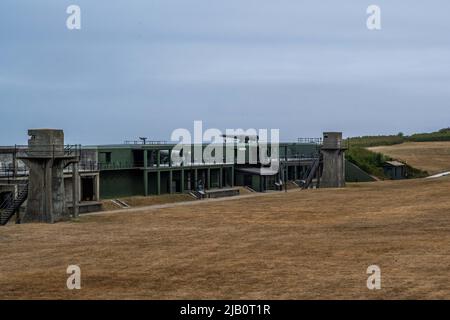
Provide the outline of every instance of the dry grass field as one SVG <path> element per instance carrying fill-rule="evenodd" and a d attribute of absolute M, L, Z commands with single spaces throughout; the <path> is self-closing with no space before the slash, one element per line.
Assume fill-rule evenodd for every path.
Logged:
<path fill-rule="evenodd" d="M 379 152 L 387 155 L 391 157 L 407 163 L 416 168 L 426 171 L 430 174 L 435 174 L 443 172 L 450 171 L 450 141 L 446 141 L 444 142 L 408 142 L 398 145 L 374 147 L 368 149 L 375 152 Z"/>
<path fill-rule="evenodd" d="M 196 201 L 181 205 L 168 205 L 164 208 L 141 209 L 82 216 L 80 221 L 48 225 L 44 224 L 10 225 L 0 228 L 0 298 L 117 299 L 319 299 L 376 299 L 419 299 L 450 298 L 450 178 L 378 182 L 352 185 L 344 189 L 299 190 L 215 201 Z M 69 264 L 78 264 L 82 271 L 82 290 L 69 291 L 66 287 L 66 269 Z M 366 288 L 366 268 L 373 264 L 380 265 L 382 273 L 382 290 L 371 291 Z"/>

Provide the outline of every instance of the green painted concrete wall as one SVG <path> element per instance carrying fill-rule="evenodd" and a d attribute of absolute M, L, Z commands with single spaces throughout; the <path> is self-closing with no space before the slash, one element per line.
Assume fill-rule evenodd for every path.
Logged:
<path fill-rule="evenodd" d="M 217 188 L 219 187 L 220 177 L 220 169 L 211 169 L 210 173 L 211 177 L 210 178 L 211 180 L 210 185 L 211 183 L 211 188 Z"/>
<path fill-rule="evenodd" d="M 244 175 L 241 173 L 236 173 L 235 180 L 235 185 L 242 186 L 244 185 Z"/>
<path fill-rule="evenodd" d="M 346 160 L 345 163 L 346 177 L 345 177 L 347 182 L 371 182 L 376 180 L 364 171 L 354 164 Z"/>
<path fill-rule="evenodd" d="M 105 162 L 105 153 L 111 153 L 111 164 L 115 167 L 122 165 L 125 167 L 134 163 L 134 156 L 135 152 L 143 152 L 144 148 L 143 144 L 140 148 L 123 146 L 125 147 L 112 147 L 104 146 L 98 147 L 99 157 L 99 162 L 103 164 Z M 279 156 L 284 159 L 287 150 L 287 157 L 293 157 L 301 155 L 308 156 L 318 152 L 318 146 L 314 144 L 281 143 L 279 146 Z M 156 152 L 156 149 L 165 150 L 172 147 L 168 145 L 169 146 L 161 146 L 150 149 L 146 146 L 148 150 L 148 164 L 150 164 L 152 152 Z M 249 159 L 249 151 L 247 145 L 246 156 L 247 162 Z M 237 156 L 237 150 L 234 155 Z M 270 143 L 268 147 L 270 150 Z M 140 164 L 142 167 L 143 163 Z M 142 153 L 141 157 L 143 157 Z"/>
<path fill-rule="evenodd" d="M 141 170 L 109 170 L 105 171 L 100 171 L 100 195 L 102 199 L 108 199 L 120 197 L 124 197 L 136 195 L 144 195 L 144 189 L 143 174 Z"/>
<path fill-rule="evenodd" d="M 148 191 L 149 195 L 157 195 L 158 190 L 157 181 L 157 172 L 148 172 Z"/>
<path fill-rule="evenodd" d="M 165 194 L 170 193 L 169 185 L 170 181 L 169 176 L 170 176 L 169 172 L 165 171 L 161 171 L 161 175 L 160 190 L 161 194 Z"/>
<path fill-rule="evenodd" d="M 134 162 L 133 149 L 129 148 L 102 148 L 98 150 L 99 156 L 99 163 L 104 164 L 106 163 L 105 158 L 105 153 L 111 153 L 111 161 L 109 164 L 113 167 L 131 167 Z"/>
<path fill-rule="evenodd" d="M 99 158 L 99 162 L 103 165 L 100 174 L 100 196 L 104 199 L 145 194 L 144 179 L 144 174 L 142 170 L 132 170 L 135 160 L 136 152 L 142 153 L 138 159 L 142 158 L 142 167 L 143 165 L 143 148 L 148 149 L 148 156 L 156 149 L 165 150 L 171 146 L 152 146 L 138 147 L 129 145 L 124 147 L 116 146 L 98 146 Z M 280 158 L 284 158 L 286 149 L 288 157 L 307 156 L 317 152 L 317 145 L 311 144 L 305 144 L 281 143 L 279 151 Z M 197 168 L 198 180 L 202 180 L 204 187 L 216 188 L 220 186 L 220 168 L 216 168 L 210 167 L 210 178 L 207 177 L 208 166 L 206 165 L 202 168 Z M 149 172 L 147 183 L 149 195 L 156 194 L 158 190 L 156 180 L 156 174 Z M 170 192 L 168 172 L 161 171 L 160 190 L 161 194 Z M 248 177 L 247 183 L 255 190 L 260 191 L 261 189 L 260 176 Z M 243 175 L 237 174 L 235 184 L 240 185 L 244 184 Z M 105 153 L 110 153 L 110 164 L 105 164 Z M 223 179 L 222 186 L 226 185 L 226 180 L 230 181 L 235 179 L 230 177 L 229 179 Z M 194 183 L 194 171 L 192 171 L 191 182 Z M 230 175 L 233 170 L 224 168 L 223 171 L 230 170 Z M 184 170 L 190 170 L 186 166 Z M 291 172 L 291 178 L 293 178 L 293 172 Z M 187 180 L 185 176 L 185 184 L 187 184 Z M 179 178 L 178 186 L 181 182 Z"/>
<path fill-rule="evenodd" d="M 258 192 L 261 192 L 261 177 L 258 175 L 252 175 L 252 183 L 251 188 L 254 190 Z"/>

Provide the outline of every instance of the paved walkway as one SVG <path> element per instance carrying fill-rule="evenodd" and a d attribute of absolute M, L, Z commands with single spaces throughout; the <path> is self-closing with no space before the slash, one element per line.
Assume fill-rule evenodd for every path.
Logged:
<path fill-rule="evenodd" d="M 253 193 L 244 195 L 234 196 L 219 198 L 198 200 L 177 202 L 164 204 L 144 206 L 138 207 L 132 207 L 124 209 L 94 212 L 90 213 L 81 214 L 81 216 L 85 216 L 105 214 L 119 213 L 134 212 L 138 212 L 168 208 L 176 207 L 180 206 L 197 205 L 206 204 L 216 202 L 229 201 L 257 197 L 278 195 L 283 193 L 286 191 L 277 192 L 276 190 L 272 192 L 258 193 Z M 298 192 L 303 190 L 299 188 L 297 189 L 291 189 L 287 192 Z"/>
<path fill-rule="evenodd" d="M 427 177 L 427 179 L 434 178 L 438 178 L 450 175 L 450 171 L 446 172 L 445 172 L 434 175 Z"/>

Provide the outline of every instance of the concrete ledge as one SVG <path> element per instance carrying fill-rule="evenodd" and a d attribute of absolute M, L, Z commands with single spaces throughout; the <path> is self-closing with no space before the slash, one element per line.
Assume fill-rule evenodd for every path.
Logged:
<path fill-rule="evenodd" d="M 87 201 L 79 203 L 79 214 L 88 213 L 101 211 L 102 207 L 102 203 L 101 202 L 93 201 Z M 72 203 L 68 203 L 67 206 L 68 211 L 71 212 L 72 212 Z"/>
<path fill-rule="evenodd" d="M 225 197 L 236 196 L 240 194 L 240 189 L 238 188 L 226 188 L 224 189 L 220 189 L 208 190 L 204 191 L 205 193 L 205 197 L 208 198 L 216 198 Z"/>

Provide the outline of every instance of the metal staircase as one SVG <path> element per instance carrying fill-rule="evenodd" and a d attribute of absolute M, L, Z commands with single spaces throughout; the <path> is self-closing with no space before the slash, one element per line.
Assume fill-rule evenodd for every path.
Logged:
<path fill-rule="evenodd" d="M 197 199 L 204 199 L 205 197 L 205 192 L 203 191 L 192 190 L 191 189 L 190 194 L 193 196 Z"/>
<path fill-rule="evenodd" d="M 320 165 L 320 158 L 316 158 L 318 159 L 315 159 L 311 166 L 311 167 L 306 176 L 306 179 L 304 180 L 303 189 L 307 189 L 310 187 L 313 180 L 316 175 Z"/>
<path fill-rule="evenodd" d="M 0 225 L 5 226 L 11 218 L 24 202 L 27 198 L 28 194 L 28 182 L 20 187 L 20 191 L 16 199 L 12 192 L 0 205 Z"/>

